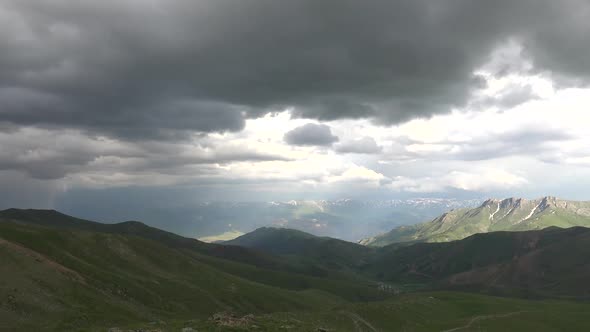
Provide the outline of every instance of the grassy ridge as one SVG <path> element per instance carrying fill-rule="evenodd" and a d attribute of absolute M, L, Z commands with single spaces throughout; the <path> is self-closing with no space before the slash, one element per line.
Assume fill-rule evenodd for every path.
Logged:
<path fill-rule="evenodd" d="M 356 272 L 356 268 L 364 263 L 370 256 L 374 254 L 375 250 L 371 248 L 357 244 L 327 237 L 318 237 L 310 234 L 295 230 L 280 228 L 274 228 L 264 227 L 229 241 L 224 244 L 236 245 L 259 250 L 275 255 L 279 255 L 293 263 L 308 266 L 314 266 L 317 271 L 327 271 L 324 273 L 329 273 L 329 271 Z"/>
<path fill-rule="evenodd" d="M 514 232 L 495 232 L 475 235 L 459 241 L 439 243 L 417 243 L 413 245 L 393 245 L 381 248 L 368 248 L 342 241 L 319 237 L 293 230 L 264 228 L 250 233 L 230 242 L 279 254 L 286 260 L 314 266 L 323 271 L 342 271 L 371 280 L 378 280 L 388 284 L 387 288 L 395 290 L 408 290 L 408 284 L 423 284 L 423 287 L 477 291 L 521 297 L 554 297 L 590 299 L 590 286 L 586 281 L 590 276 L 590 229 L 578 227 L 562 229 L 554 227 L 538 231 Z"/>
<path fill-rule="evenodd" d="M 3 261 L 12 262 L 2 266 L 4 278 L 0 288 L 0 298 L 5 299 L 0 311 L 4 328 L 46 325 L 48 329 L 67 330 L 96 325 L 105 326 L 109 324 L 146 320 L 167 319 L 171 317 L 207 317 L 218 311 L 229 310 L 242 313 L 255 313 L 325 308 L 341 302 L 342 298 L 317 290 L 295 291 L 267 285 L 225 272 L 210 264 L 212 259 L 200 261 L 194 253 L 187 253 L 185 249 L 173 249 L 153 241 L 137 237 L 93 232 L 49 229 L 37 226 L 0 223 L 1 251 Z M 217 262 L 217 267 L 227 262 Z M 288 278 L 281 282 L 290 283 Z"/>
<path fill-rule="evenodd" d="M 537 297 L 555 297 L 585 299 L 590 299 L 590 285 L 587 281 L 590 277 L 590 229 L 579 227 L 564 229 L 550 228 L 539 231 L 515 232 L 498 232 L 474 235 L 463 240 L 445 243 L 419 243 L 414 245 L 398 247 L 394 246 L 382 248 L 369 264 L 365 266 L 366 272 L 384 281 L 429 282 L 439 288 L 466 289 L 477 291 L 485 291 L 512 296 Z"/>

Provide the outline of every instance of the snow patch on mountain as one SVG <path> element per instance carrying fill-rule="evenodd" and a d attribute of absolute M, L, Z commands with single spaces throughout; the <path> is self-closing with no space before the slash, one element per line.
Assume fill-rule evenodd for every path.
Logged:
<path fill-rule="evenodd" d="M 500 208 L 500 204 L 498 201 L 497 205 L 497 209 L 494 212 L 490 214 L 489 219 L 491 221 L 495 220 L 494 219 L 494 216 L 499 212 Z"/>
<path fill-rule="evenodd" d="M 525 218 L 519 220 L 517 223 L 519 223 L 526 220 L 531 218 L 537 209 L 541 206 L 542 202 L 541 202 L 535 206 Z"/>

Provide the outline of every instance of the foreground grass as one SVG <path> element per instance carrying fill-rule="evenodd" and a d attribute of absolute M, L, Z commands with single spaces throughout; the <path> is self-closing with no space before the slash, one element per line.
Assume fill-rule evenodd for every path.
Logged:
<path fill-rule="evenodd" d="M 409 293 L 387 301 L 339 305 L 321 310 L 271 313 L 242 318 L 237 314 L 235 326 L 225 326 L 211 319 L 177 320 L 139 324 L 120 327 L 123 331 L 135 329 L 166 331 L 180 331 L 184 328 L 191 328 L 197 331 L 340 331 L 444 331 L 449 332 L 458 331 L 590 331 L 590 304 L 586 303 L 555 301 L 530 301 L 454 292 Z M 98 328 L 93 331 L 106 331 Z"/>

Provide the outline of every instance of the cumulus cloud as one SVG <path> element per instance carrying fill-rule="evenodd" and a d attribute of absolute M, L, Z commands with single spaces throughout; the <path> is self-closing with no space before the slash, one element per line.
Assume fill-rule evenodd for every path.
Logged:
<path fill-rule="evenodd" d="M 527 179 L 521 176 L 513 174 L 501 169 L 490 168 L 477 171 L 478 172 L 460 171 L 452 171 L 444 175 L 433 177 L 423 177 L 413 178 L 402 176 L 398 176 L 393 179 L 389 185 L 394 190 L 422 193 L 431 192 L 444 192 L 453 189 L 476 192 L 485 192 L 517 188 L 527 183 Z"/>
<path fill-rule="evenodd" d="M 338 136 L 333 135 L 330 127 L 326 125 L 309 123 L 296 128 L 288 132 L 284 135 L 284 140 L 287 144 L 303 146 L 330 146 L 339 140 Z"/>
<path fill-rule="evenodd" d="M 543 161 L 550 160 L 557 162 L 566 160 L 568 156 L 583 154 L 585 143 L 590 137 L 581 128 L 590 124 L 590 119 L 585 110 L 590 101 L 586 94 L 588 89 L 568 89 L 550 92 L 546 98 L 532 100 L 504 111 L 489 110 L 473 112 L 461 112 L 408 122 L 397 127 L 397 131 L 382 155 L 382 160 L 394 160 L 461 161 L 467 162 L 493 160 L 515 156 Z"/>
<path fill-rule="evenodd" d="M 363 183 L 378 186 L 382 183 L 387 181 L 387 179 L 384 175 L 373 170 L 362 166 L 353 165 L 343 170 L 340 170 L 329 176 L 325 179 L 327 183 L 346 183 L 350 184 L 355 183 Z"/>
<path fill-rule="evenodd" d="M 335 150 L 338 152 L 343 153 L 370 154 L 377 154 L 382 151 L 382 147 L 377 144 L 374 138 L 370 137 L 362 137 L 362 138 L 350 141 L 345 142 L 336 146 Z"/>

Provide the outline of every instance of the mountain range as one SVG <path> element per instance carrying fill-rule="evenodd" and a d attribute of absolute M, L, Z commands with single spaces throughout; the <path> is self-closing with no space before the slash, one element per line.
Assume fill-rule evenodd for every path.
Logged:
<path fill-rule="evenodd" d="M 562 228 L 550 227 L 540 230 L 481 233 L 460 240 L 441 243 L 407 243 L 373 247 L 284 228 L 264 227 L 224 243 L 210 244 L 151 227 L 137 221 L 104 224 L 69 216 L 53 210 L 8 210 L 0 211 L 0 317 L 0 331 L 244 331 L 249 330 L 272 331 L 424 331 L 469 330 L 477 321 L 477 329 L 502 332 L 507 326 L 523 331 L 554 331 L 556 326 L 578 331 L 589 330 L 590 294 L 590 229 L 581 227 Z M 552 206 L 566 206 L 557 200 L 535 205 L 538 215 L 561 216 Z M 584 213 L 585 205 L 568 203 L 568 209 Z M 477 209 L 490 211 L 495 201 L 488 201 Z M 531 206 L 530 202 L 520 201 L 521 206 Z"/>
<path fill-rule="evenodd" d="M 388 232 L 361 240 L 360 244 L 372 246 L 383 246 L 395 243 L 408 242 L 444 242 L 462 239 L 474 234 L 498 231 L 513 231 L 536 230 L 553 226 L 565 228 L 577 226 L 590 227 L 590 202 L 569 201 L 548 196 L 539 199 L 529 200 L 521 198 L 509 198 L 501 200 L 493 199 L 486 200 L 483 204 L 475 208 L 464 208 L 451 210 L 428 222 L 412 225 L 399 226 Z"/>
<path fill-rule="evenodd" d="M 228 240 L 262 227 L 282 227 L 304 231 L 319 236 L 327 236 L 355 241 L 390 230 L 394 226 L 418 223 L 432 218 L 451 209 L 476 206 L 482 203 L 483 199 L 417 198 L 410 199 L 378 200 L 358 200 L 350 199 L 328 200 L 304 200 L 253 202 L 199 202 L 167 208 L 158 207 L 157 204 L 132 208 L 128 207 L 115 210 L 105 210 L 98 205 L 85 205 L 78 207 L 63 207 L 69 214 L 83 216 L 88 219 L 110 221 L 116 216 L 121 219 L 141 220 L 148 225 L 189 237 L 198 238 L 206 242 Z"/>

